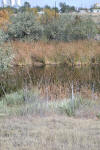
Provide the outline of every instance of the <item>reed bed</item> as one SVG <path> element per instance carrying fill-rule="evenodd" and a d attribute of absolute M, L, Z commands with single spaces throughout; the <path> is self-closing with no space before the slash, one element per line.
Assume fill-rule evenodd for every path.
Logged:
<path fill-rule="evenodd" d="M 43 41 L 38 42 L 34 42 L 18 41 L 13 41 L 12 44 L 13 49 L 16 54 L 15 60 L 15 64 L 19 65 L 24 64 L 22 65 L 31 64 L 35 64 L 41 63 L 42 65 L 51 64 L 59 64 L 64 63 L 74 65 L 72 64 L 79 65 L 84 64 L 99 63 L 100 61 L 100 42 L 93 40 L 78 40 L 80 41 L 66 42 L 68 43 L 60 42 L 41 42 Z"/>

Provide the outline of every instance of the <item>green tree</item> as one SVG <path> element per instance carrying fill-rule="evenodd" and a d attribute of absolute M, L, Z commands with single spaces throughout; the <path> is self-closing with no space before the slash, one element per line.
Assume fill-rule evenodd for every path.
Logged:
<path fill-rule="evenodd" d="M 57 12 L 55 13 L 59 13 L 59 11 L 58 7 L 54 7 L 51 9 Z"/>
<path fill-rule="evenodd" d="M 59 4 L 60 8 L 60 12 L 63 13 L 69 12 L 76 11 L 74 6 L 65 5 L 67 4 L 65 3 L 61 3 Z"/>
<path fill-rule="evenodd" d="M 38 10 L 36 11 L 39 12 L 43 10 L 43 8 L 39 6 L 37 6 L 34 8 Z"/>
<path fill-rule="evenodd" d="M 31 6 L 29 2 L 25 2 L 24 5 L 25 8 L 30 8 Z"/>
<path fill-rule="evenodd" d="M 46 6 L 43 8 L 47 9 L 51 9 L 52 8 L 48 5 L 44 5 Z"/>
<path fill-rule="evenodd" d="M 23 6 L 19 8 L 20 13 L 21 12 L 30 11 L 31 7 L 30 3 L 29 2 L 25 2 Z"/>

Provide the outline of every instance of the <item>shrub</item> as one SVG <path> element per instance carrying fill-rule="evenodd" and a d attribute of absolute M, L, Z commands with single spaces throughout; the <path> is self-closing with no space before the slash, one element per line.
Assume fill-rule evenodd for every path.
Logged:
<path fill-rule="evenodd" d="M 66 27 L 66 26 L 69 22 L 69 25 L 72 21 L 73 19 L 74 18 L 69 15 L 65 15 L 63 16 L 58 17 L 60 18 L 55 19 L 50 23 L 45 26 L 45 32 L 44 32 L 47 39 L 50 40 L 55 40 L 64 41 L 65 39 L 65 32 L 64 34 Z"/>
<path fill-rule="evenodd" d="M 59 19 L 54 20 L 49 24 L 45 27 L 45 35 L 47 38 L 47 39 L 51 40 L 68 41 L 76 40 L 81 39 L 87 39 L 92 38 L 98 33 L 96 25 L 91 19 L 92 18 L 85 19 L 81 19 L 77 17 L 73 17 L 69 15 L 63 15 L 58 18 Z"/>
<path fill-rule="evenodd" d="M 81 19 L 78 21 L 75 19 L 73 23 L 66 25 L 65 32 L 64 31 L 65 35 L 65 40 L 69 41 L 73 40 L 84 39 L 89 39 L 94 38 L 94 36 L 98 33 L 96 25 L 90 18 L 88 19 L 83 20 Z"/>
<path fill-rule="evenodd" d="M 8 34 L 7 34 L 2 30 L 0 30 L 0 45 L 4 43 L 3 42 L 7 41 L 8 39 Z"/>
<path fill-rule="evenodd" d="M 74 116 L 75 114 L 75 112 L 79 107 L 82 103 L 82 99 L 80 97 L 78 98 L 76 97 L 72 102 L 71 98 L 69 101 L 65 101 L 63 102 L 58 106 L 62 112 L 64 112 L 69 116 Z"/>
<path fill-rule="evenodd" d="M 31 12 L 22 12 L 24 13 L 19 13 L 15 16 L 12 16 L 10 20 L 11 24 L 8 25 L 8 34 L 10 39 L 18 39 L 30 37 L 31 38 L 34 40 L 38 40 L 40 39 L 42 35 L 43 29 L 39 23 L 36 19 L 33 13 Z"/>
<path fill-rule="evenodd" d="M 8 69 L 8 65 L 10 65 L 13 58 L 12 50 L 9 42 L 8 46 L 7 44 L 7 48 L 4 44 L 4 42 L 8 39 L 8 35 L 7 34 L 6 35 L 4 31 L 0 30 L 0 72 Z"/>
<path fill-rule="evenodd" d="M 8 68 L 11 64 L 13 57 L 13 53 L 12 55 L 11 48 L 10 47 L 6 48 L 7 47 L 0 47 L 0 71 L 4 71 L 9 69 Z"/>
<path fill-rule="evenodd" d="M 1 97 L 1 101 L 2 101 L 7 105 L 14 106 L 15 105 L 19 105 L 23 104 L 30 103 L 36 100 L 37 96 L 38 95 L 36 95 L 30 90 L 31 91 L 24 89 L 18 91 L 8 94 L 6 94 L 2 99 Z"/>

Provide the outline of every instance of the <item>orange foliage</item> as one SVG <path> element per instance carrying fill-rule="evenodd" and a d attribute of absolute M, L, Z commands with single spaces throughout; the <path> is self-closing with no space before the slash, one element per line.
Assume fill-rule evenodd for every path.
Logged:
<path fill-rule="evenodd" d="M 0 10 L 0 28 L 1 28 L 5 29 L 6 27 L 6 25 L 9 21 L 9 14 L 7 10 Z"/>

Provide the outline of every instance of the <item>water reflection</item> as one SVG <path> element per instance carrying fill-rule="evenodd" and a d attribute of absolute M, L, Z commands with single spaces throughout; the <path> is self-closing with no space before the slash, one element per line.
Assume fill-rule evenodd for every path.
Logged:
<path fill-rule="evenodd" d="M 60 98 L 62 98 L 66 96 L 70 96 L 71 94 L 71 90 L 72 84 L 73 82 L 74 92 L 75 93 L 80 93 L 86 96 L 89 96 L 89 94 L 94 93 L 100 94 L 100 66 L 92 66 L 78 67 L 72 68 L 74 67 L 69 67 L 65 65 L 66 66 L 51 66 L 40 68 L 33 67 L 29 66 L 25 67 L 17 67 L 8 73 L 3 74 L 0 75 L 1 81 L 0 81 L 3 88 L 4 89 L 0 88 L 0 96 L 4 94 L 3 89 L 7 93 L 15 91 L 21 89 L 27 85 L 27 86 L 36 87 L 36 85 L 41 92 L 41 95 L 45 96 L 47 93 L 49 97 L 49 99 Z"/>

